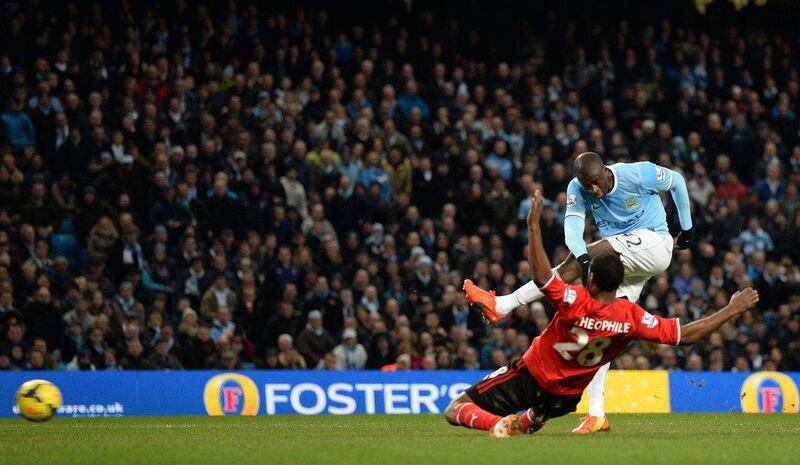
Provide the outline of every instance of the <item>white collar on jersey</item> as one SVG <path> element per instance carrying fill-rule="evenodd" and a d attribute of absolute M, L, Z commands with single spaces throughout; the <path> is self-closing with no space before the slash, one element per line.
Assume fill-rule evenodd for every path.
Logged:
<path fill-rule="evenodd" d="M 618 180 L 618 176 L 615 170 L 615 168 L 611 165 L 607 165 L 606 167 L 612 172 L 614 180 L 612 189 L 605 195 L 607 196 L 613 194 L 617 188 L 619 184 Z"/>

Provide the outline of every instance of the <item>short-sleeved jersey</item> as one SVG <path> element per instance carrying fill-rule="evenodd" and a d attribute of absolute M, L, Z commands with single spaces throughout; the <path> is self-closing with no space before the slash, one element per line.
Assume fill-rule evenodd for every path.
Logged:
<path fill-rule="evenodd" d="M 639 229 L 650 229 L 662 235 L 669 234 L 664 207 L 658 194 L 672 188 L 673 171 L 649 162 L 638 162 L 636 163 L 620 163 L 608 166 L 614 175 L 614 187 L 602 198 L 598 199 L 584 189 L 576 178 L 572 179 L 567 188 L 567 206 L 565 216 L 578 216 L 584 219 L 586 211 L 590 211 L 602 237 L 609 237 Z"/>
<path fill-rule="evenodd" d="M 557 310 L 553 319 L 540 336 L 536 338 L 523 356 L 524 362 L 538 383 L 548 392 L 559 395 L 579 395 L 590 382 L 598 369 L 618 356 L 632 340 L 643 340 L 676 345 L 680 342 L 680 323 L 678 319 L 666 319 L 649 313 L 636 304 L 625 299 L 617 299 L 610 303 L 604 304 L 594 299 L 585 287 L 568 285 L 555 275 L 541 289 Z"/>

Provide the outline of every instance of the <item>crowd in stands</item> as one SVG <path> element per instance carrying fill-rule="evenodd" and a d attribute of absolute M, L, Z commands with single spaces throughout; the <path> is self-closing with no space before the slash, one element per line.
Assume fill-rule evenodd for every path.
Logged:
<path fill-rule="evenodd" d="M 562 223 L 574 156 L 585 151 L 597 152 L 609 163 L 649 160 L 683 173 L 692 199 L 696 247 L 675 253 L 670 270 L 650 281 L 639 303 L 649 311 L 689 321 L 721 308 L 735 289 L 752 285 L 762 294 L 757 308 L 692 347 L 634 344 L 614 363 L 617 368 L 730 371 L 800 370 L 800 166 L 798 34 L 750 29 L 703 30 L 662 19 L 639 22 L 543 17 L 544 28 L 515 29 L 516 50 L 506 55 L 492 47 L 492 35 L 511 34 L 500 22 L 492 30 L 422 9 L 402 10 L 364 22 L 335 21 L 333 11 L 230 1 L 219 7 L 180 0 L 157 4 L 125 0 L 115 3 L 66 1 L 56 9 L 36 8 L 37 2 L 7 2 L 0 16 L 0 370 L 225 369 L 494 369 L 523 353 L 553 315 L 546 301 L 520 308 L 502 324 L 490 327 L 466 302 L 461 286 L 466 277 L 503 295 L 531 279 L 524 251 L 529 194 L 540 188 L 548 199 L 542 218 L 545 248 L 556 263 L 567 256 Z M 677 231 L 677 216 L 669 196 L 664 198 L 673 231 Z"/>

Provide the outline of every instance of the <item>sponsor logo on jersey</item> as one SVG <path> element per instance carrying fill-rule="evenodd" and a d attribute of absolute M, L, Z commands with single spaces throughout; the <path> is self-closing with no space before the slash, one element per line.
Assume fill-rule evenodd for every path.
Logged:
<path fill-rule="evenodd" d="M 570 288 L 567 288 L 564 293 L 564 297 L 563 298 L 564 302 L 568 304 L 572 304 L 576 301 L 577 295 L 577 294 L 575 290 Z"/>
<path fill-rule="evenodd" d="M 774 372 L 759 372 L 748 377 L 743 383 L 740 394 L 742 412 L 748 413 L 798 413 L 800 406 L 798 402 L 798 388 L 794 381 L 784 373 Z"/>
<path fill-rule="evenodd" d="M 647 312 L 645 312 L 642 318 L 641 323 L 651 329 L 658 325 L 658 321 L 656 317 L 653 315 Z"/>
<path fill-rule="evenodd" d="M 640 200 L 634 197 L 630 197 L 625 200 L 625 205 L 628 210 L 633 210 L 637 209 L 640 205 Z"/>
<path fill-rule="evenodd" d="M 666 177 L 666 172 L 663 168 L 657 167 L 656 170 L 656 174 L 657 182 L 662 183 L 665 181 Z"/>
<path fill-rule="evenodd" d="M 260 404 L 259 391 L 252 379 L 246 376 L 234 373 L 225 373 L 214 376 L 206 383 L 204 391 L 204 402 L 207 413 L 212 416 L 239 415 L 251 416 L 257 414 Z"/>
<path fill-rule="evenodd" d="M 577 203 L 576 195 L 575 194 L 571 194 L 567 196 L 567 201 L 566 206 L 568 207 L 572 207 L 576 205 Z"/>

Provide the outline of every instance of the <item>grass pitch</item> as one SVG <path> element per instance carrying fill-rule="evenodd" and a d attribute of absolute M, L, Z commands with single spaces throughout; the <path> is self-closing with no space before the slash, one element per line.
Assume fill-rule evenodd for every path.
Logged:
<path fill-rule="evenodd" d="M 568 434 L 580 417 L 573 415 L 553 420 L 539 433 L 502 440 L 490 439 L 485 432 L 452 427 L 439 415 L 395 416 L 348 416 L 170 417 L 154 417 L 90 419 L 57 418 L 38 425 L 19 419 L 0 420 L 0 464 L 211 464 L 224 463 L 247 464 L 436 464 L 577 464 L 582 463 L 612 465 L 701 464 L 800 464 L 800 415 L 686 414 L 664 414 L 659 415 L 615 415 L 611 417 L 613 432 L 579 437 Z"/>

